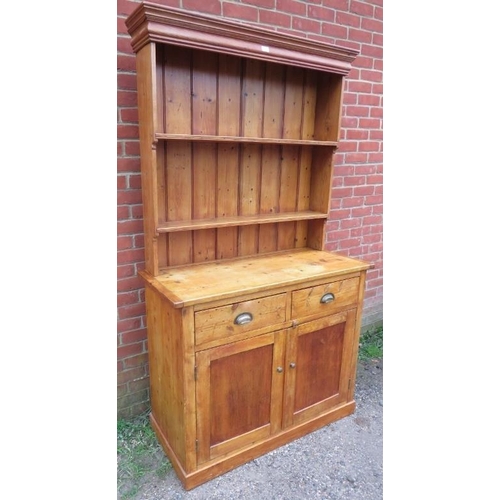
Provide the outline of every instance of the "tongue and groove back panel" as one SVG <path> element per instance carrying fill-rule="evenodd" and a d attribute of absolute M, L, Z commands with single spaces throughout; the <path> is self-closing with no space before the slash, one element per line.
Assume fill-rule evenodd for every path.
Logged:
<path fill-rule="evenodd" d="M 332 160 L 339 134 L 339 111 L 342 95 L 342 79 L 340 75 L 287 65 L 176 46 L 156 45 L 157 152 L 158 246 L 159 268 L 307 247 L 323 249 L 324 227 L 329 208 Z"/>

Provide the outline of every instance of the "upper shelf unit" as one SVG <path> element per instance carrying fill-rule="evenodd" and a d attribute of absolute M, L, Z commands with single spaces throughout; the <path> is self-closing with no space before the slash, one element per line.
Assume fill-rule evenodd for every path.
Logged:
<path fill-rule="evenodd" d="M 339 139 L 343 81 L 355 56 L 354 51 L 212 17 L 168 8 L 145 2 L 126 21 L 137 58 L 139 116 L 146 259 L 146 271 L 155 276 L 168 267 L 301 248 L 323 249 L 331 193 L 332 161 Z"/>

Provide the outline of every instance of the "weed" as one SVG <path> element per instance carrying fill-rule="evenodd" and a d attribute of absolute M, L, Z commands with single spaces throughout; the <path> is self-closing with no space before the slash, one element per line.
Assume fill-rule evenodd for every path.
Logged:
<path fill-rule="evenodd" d="M 149 412 L 130 420 L 119 420 L 117 424 L 117 459 L 118 467 L 117 476 L 119 496 L 123 499 L 132 499 L 139 491 L 144 479 L 149 475 L 165 476 L 171 466 L 156 438 L 154 432 L 149 423 Z"/>
<path fill-rule="evenodd" d="M 359 351 L 359 358 L 362 360 L 366 360 L 376 358 L 383 358 L 383 327 L 379 326 L 371 329 L 362 334 L 360 338 Z"/>

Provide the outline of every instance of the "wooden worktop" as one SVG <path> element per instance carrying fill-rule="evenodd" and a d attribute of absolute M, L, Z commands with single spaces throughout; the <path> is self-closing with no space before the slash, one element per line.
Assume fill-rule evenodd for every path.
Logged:
<path fill-rule="evenodd" d="M 157 277 L 153 277 L 144 271 L 140 273 L 143 278 L 167 298 L 176 308 L 240 296 L 244 293 L 253 293 L 265 291 L 280 286 L 288 286 L 324 278 L 329 278 L 348 273 L 354 273 L 373 267 L 369 263 L 330 252 L 313 250 L 306 248 L 296 250 L 229 260 L 169 268 Z"/>

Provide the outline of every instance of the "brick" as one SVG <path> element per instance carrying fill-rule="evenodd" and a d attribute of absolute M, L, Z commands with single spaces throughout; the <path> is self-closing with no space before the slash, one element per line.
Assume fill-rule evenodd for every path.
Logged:
<path fill-rule="evenodd" d="M 347 176 L 345 177 L 344 178 L 344 185 L 347 186 L 356 186 L 363 185 L 367 182 L 365 176 Z"/>
<path fill-rule="evenodd" d="M 381 84 L 373 84 L 373 87 L 372 92 L 375 94 L 383 94 L 383 85 Z"/>
<path fill-rule="evenodd" d="M 120 280 L 120 279 L 130 277 L 135 275 L 135 269 L 133 265 L 121 265 L 123 266 L 118 266 L 117 271 L 117 279 Z"/>
<path fill-rule="evenodd" d="M 129 36 L 125 36 L 123 37 L 118 37 L 117 40 L 117 51 L 119 54 L 130 55 L 134 57 L 135 57 L 131 44 L 131 37 Z"/>
<path fill-rule="evenodd" d="M 367 118 L 360 118 L 359 120 L 359 124 L 360 128 L 380 128 L 381 123 L 381 119 Z"/>
<path fill-rule="evenodd" d="M 117 296 L 117 306 L 120 307 L 128 305 L 137 303 L 139 298 L 139 294 L 137 290 L 133 291 L 123 293 L 119 293 Z"/>
<path fill-rule="evenodd" d="M 383 140 L 383 130 L 370 130 L 369 133 L 369 139 L 372 140 Z"/>
<path fill-rule="evenodd" d="M 141 187 L 142 179 L 140 174 L 132 174 L 128 176 L 128 187 L 131 189 L 141 189 Z"/>
<path fill-rule="evenodd" d="M 117 83 L 118 89 L 123 90 L 137 90 L 137 78 L 136 74 L 120 73 L 117 76 Z"/>
<path fill-rule="evenodd" d="M 352 216 L 355 217 L 364 217 L 368 215 L 371 215 L 372 211 L 372 207 L 354 207 L 356 208 L 352 208 Z M 362 189 L 360 188 L 354 188 L 357 189 Z"/>
<path fill-rule="evenodd" d="M 119 173 L 140 173 L 140 158 L 118 158 L 117 163 L 117 169 Z"/>
<path fill-rule="evenodd" d="M 137 276 L 133 276 L 117 280 L 117 288 L 118 292 L 123 292 L 131 290 L 139 289 L 144 287 L 144 283 L 141 277 Z M 133 329 L 140 328 L 141 324 L 134 326 L 128 329 Z"/>
<path fill-rule="evenodd" d="M 304 16 L 306 15 L 306 7 L 305 3 L 299 1 L 289 0 L 276 0 L 276 9 L 283 12 L 287 12 L 292 14 Z"/>
<path fill-rule="evenodd" d="M 356 67 L 372 69 L 373 67 L 373 62 L 374 64 L 373 58 L 360 56 L 357 56 L 355 60 L 354 59 L 354 64 Z"/>
<path fill-rule="evenodd" d="M 383 203 L 383 197 L 379 195 L 380 196 L 367 196 L 365 199 L 365 204 L 368 205 L 379 205 Z"/>
<path fill-rule="evenodd" d="M 339 146 L 339 150 L 338 150 L 340 153 L 351 152 L 357 151 L 358 147 L 358 143 L 355 141 L 351 141 L 345 140 L 341 142 Z"/>
<path fill-rule="evenodd" d="M 345 176 L 354 175 L 355 170 L 353 166 L 335 166 L 334 172 L 334 176 L 336 177 L 341 176 Z"/>
<path fill-rule="evenodd" d="M 144 249 L 127 249 L 129 250 L 117 251 L 117 263 L 121 265 L 122 264 L 132 263 L 138 260 L 144 260 Z"/>
<path fill-rule="evenodd" d="M 378 152 L 380 144 L 379 142 L 369 141 L 364 141 L 359 143 L 359 151 L 374 152 Z M 370 160 L 370 155 L 369 157 L 369 162 Z"/>
<path fill-rule="evenodd" d="M 340 249 L 344 249 L 354 247 L 358 247 L 360 244 L 360 238 L 352 238 L 348 239 L 345 239 L 339 242 L 339 247 Z"/>
<path fill-rule="evenodd" d="M 146 329 L 142 328 L 141 329 L 129 331 L 121 334 L 123 343 L 126 344 L 141 342 L 145 341 L 147 338 L 147 333 Z"/>
<path fill-rule="evenodd" d="M 130 218 L 130 210 L 128 206 L 121 206 L 117 207 L 117 219 L 120 220 L 125 220 Z"/>
<path fill-rule="evenodd" d="M 346 219 L 341 221 L 340 225 L 342 229 L 348 229 L 357 228 L 361 226 L 361 219 L 352 218 L 350 219 Z M 351 230 L 350 235 L 352 235 L 352 231 Z"/>
<path fill-rule="evenodd" d="M 148 390 L 144 389 L 143 391 L 140 391 L 133 394 L 128 394 L 126 397 L 118 398 L 117 403 L 117 410 L 119 411 L 125 408 L 131 407 L 135 403 L 146 401 L 148 397 Z"/>
<path fill-rule="evenodd" d="M 279 26 L 287 28 L 291 27 L 291 15 L 276 12 L 263 10 L 259 10 L 259 22 L 267 24 L 270 24 L 274 26 Z"/>
<path fill-rule="evenodd" d="M 381 59 L 383 56 L 383 49 L 382 47 L 374 46 L 375 45 L 362 44 L 360 53 L 364 56 L 367 56 Z"/>
<path fill-rule="evenodd" d="M 381 47 L 383 46 L 383 35 L 381 34 L 374 33 L 373 35 L 373 39 L 372 43 Z"/>
<path fill-rule="evenodd" d="M 150 381 L 149 377 L 144 377 L 144 378 L 132 381 L 128 384 L 131 395 L 132 394 L 145 389 L 149 389 L 149 385 Z"/>
<path fill-rule="evenodd" d="M 184 9 L 196 11 L 220 15 L 221 13 L 221 4 L 219 0 L 183 0 L 182 8 Z"/>
<path fill-rule="evenodd" d="M 137 107 L 137 92 L 131 91 L 119 90 L 117 93 L 117 105 L 120 107 Z"/>
<path fill-rule="evenodd" d="M 361 72 L 361 79 L 376 82 L 381 82 L 383 78 L 383 76 L 382 72 L 364 69 L 362 69 Z"/>
<path fill-rule="evenodd" d="M 127 187 L 127 180 L 126 176 L 122 175 L 119 175 L 117 178 L 117 190 L 124 189 Z"/>
<path fill-rule="evenodd" d="M 315 5 L 308 5 L 307 10 L 307 17 L 317 19 L 325 21 L 335 22 L 335 11 L 331 9 Z"/>
<path fill-rule="evenodd" d="M 350 154 L 346 154 L 346 163 L 366 163 L 368 154 L 364 153 L 348 153 Z"/>
<path fill-rule="evenodd" d="M 130 381 L 141 378 L 145 377 L 145 370 L 144 366 L 137 366 L 137 367 L 127 370 L 119 372 L 117 376 L 117 384 L 125 384 Z"/>
<path fill-rule="evenodd" d="M 133 248 L 133 237 L 131 236 L 119 236 L 117 240 L 117 250 L 119 251 Z"/>
<path fill-rule="evenodd" d="M 349 39 L 360 42 L 368 44 L 372 42 L 373 35 L 370 31 L 362 30 L 350 27 L 348 32 L 349 36 Z"/>
<path fill-rule="evenodd" d="M 379 152 L 375 153 L 369 153 L 368 160 L 370 162 L 382 162 L 383 160 L 383 154 L 382 152 Z"/>
<path fill-rule="evenodd" d="M 383 20 L 383 9 L 380 7 L 375 7 L 374 17 L 379 20 Z"/>
<path fill-rule="evenodd" d="M 136 108 L 124 108 L 120 109 L 120 115 L 122 122 L 129 122 L 138 123 L 138 109 Z"/>
<path fill-rule="evenodd" d="M 383 116 L 383 108 L 379 107 L 372 107 L 370 110 L 370 117 L 377 118 L 382 118 Z"/>
<path fill-rule="evenodd" d="M 350 217 L 351 213 L 351 211 L 346 209 L 344 209 L 340 210 L 330 211 L 330 213 L 329 215 L 334 219 L 340 220 L 343 219 Z"/>
<path fill-rule="evenodd" d="M 129 0 L 117 0 L 117 14 L 120 15 L 128 16 L 130 14 L 137 8 L 138 4 L 130 2 Z"/>
<path fill-rule="evenodd" d="M 117 353 L 117 359 L 124 359 L 133 355 L 139 354 L 139 353 L 143 352 L 143 343 L 141 342 L 139 343 L 131 344 L 119 347 L 118 346 Z"/>
<path fill-rule="evenodd" d="M 361 27 L 366 30 L 374 32 L 381 33 L 383 32 L 383 24 L 381 21 L 373 19 L 366 18 L 362 18 L 361 21 Z"/>
<path fill-rule="evenodd" d="M 123 139 L 128 138 L 137 138 L 139 135 L 139 129 L 137 125 L 126 124 L 122 124 L 117 126 L 117 133 L 118 137 Z"/>
<path fill-rule="evenodd" d="M 230 3 L 224 2 L 222 5 L 222 13 L 224 17 L 232 17 L 246 21 L 257 22 L 259 18 L 259 11 L 255 7 L 251 7 L 248 5 L 239 5 L 234 3 Z"/>
<path fill-rule="evenodd" d="M 341 127 L 346 129 L 353 128 L 353 129 L 358 127 L 358 118 L 352 117 L 343 116 L 341 119 Z"/>
<path fill-rule="evenodd" d="M 142 190 L 123 190 L 118 192 L 117 197 L 117 201 L 119 205 L 133 205 L 142 203 Z"/>
<path fill-rule="evenodd" d="M 239 0 L 244 4 L 248 4 L 253 5 L 257 7 L 260 7 L 268 9 L 273 9 L 275 8 L 276 0 Z"/>
<path fill-rule="evenodd" d="M 373 69 L 379 71 L 383 71 L 383 61 L 378 59 L 376 60 L 374 60 Z"/>
<path fill-rule="evenodd" d="M 350 208 L 362 206 L 364 201 L 364 197 L 360 196 L 356 197 L 353 196 L 353 197 L 342 200 L 342 208 L 346 209 L 347 208 L 351 209 Z"/>
<path fill-rule="evenodd" d="M 348 28 L 335 24 L 323 22 L 321 32 L 322 34 L 341 39 L 348 39 Z"/>
<path fill-rule="evenodd" d="M 127 384 L 117 385 L 117 397 L 120 398 L 128 394 L 128 388 Z"/>
<path fill-rule="evenodd" d="M 349 188 L 337 187 L 332 190 L 333 192 L 332 197 L 335 198 L 342 199 L 346 197 L 351 197 L 353 192 L 353 188 Z"/>
<path fill-rule="evenodd" d="M 337 11 L 335 17 L 335 22 L 342 25 L 355 27 L 359 28 L 361 24 L 361 21 L 359 17 L 355 15 L 339 11 Z"/>
<path fill-rule="evenodd" d="M 143 206 L 141 203 L 140 205 L 136 205 L 131 207 L 131 217 L 134 219 L 142 219 L 143 217 Z"/>
<path fill-rule="evenodd" d="M 134 245 L 135 248 L 144 248 L 144 235 L 142 234 L 138 235 L 134 235 L 133 237 Z"/>
<path fill-rule="evenodd" d="M 376 243 L 381 241 L 381 235 L 379 234 L 371 234 L 369 235 L 364 235 L 362 238 L 362 240 L 363 244 Z"/>
<path fill-rule="evenodd" d="M 139 156 L 140 154 L 140 143 L 137 139 L 136 141 L 124 141 L 125 155 L 128 156 Z"/>
<path fill-rule="evenodd" d="M 343 99 L 343 103 L 344 105 L 351 104 L 356 104 L 358 100 L 358 98 L 357 94 L 346 92 L 344 92 Z M 340 131 L 343 132 L 343 130 Z"/>
<path fill-rule="evenodd" d="M 338 241 L 348 239 L 350 235 L 350 233 L 348 229 L 344 229 L 346 230 L 336 231 L 331 231 L 327 233 L 327 237 L 329 241 Z"/>
<path fill-rule="evenodd" d="M 349 9 L 349 1 L 347 0 L 323 0 L 322 5 L 323 3 L 323 6 L 332 8 L 338 10 L 348 11 Z"/>
<path fill-rule="evenodd" d="M 299 17 L 292 17 L 292 28 L 298 30 L 305 32 L 309 32 L 320 33 L 321 29 L 321 24 L 317 21 Z"/>
<path fill-rule="evenodd" d="M 351 49 L 358 51 L 360 50 L 360 43 L 352 41 L 346 40 L 338 40 L 337 43 L 339 46 Z M 358 79 L 358 71 L 359 70 L 356 69 L 349 71 L 348 78 Z"/>
<path fill-rule="evenodd" d="M 379 106 L 381 101 L 381 97 L 378 95 L 374 95 L 360 94 L 357 99 L 358 103 L 358 104 L 362 105 L 375 106 Z"/>
<path fill-rule="evenodd" d="M 369 137 L 369 131 L 365 130 L 352 129 L 348 129 L 347 131 L 346 129 L 346 139 L 349 140 L 367 140 Z"/>
<path fill-rule="evenodd" d="M 144 316 L 146 312 L 144 303 L 136 303 L 138 304 L 133 304 L 121 307 L 118 308 L 118 316 L 120 320 L 128 318 L 132 318 L 140 316 Z"/>
<path fill-rule="evenodd" d="M 355 0 L 352 0 L 350 6 L 350 12 L 352 12 L 360 15 L 366 17 L 373 17 L 374 13 L 374 6 L 371 5 L 366 3 L 359 2 Z"/>
<path fill-rule="evenodd" d="M 355 171 L 356 175 L 366 175 L 373 174 L 377 173 L 377 166 L 375 165 L 356 165 L 355 167 Z"/>
<path fill-rule="evenodd" d="M 347 115 L 352 116 L 368 117 L 370 111 L 369 107 L 365 106 L 348 106 L 347 105 L 346 110 Z"/>
<path fill-rule="evenodd" d="M 148 353 L 144 353 L 134 356 L 130 357 L 124 360 L 123 359 L 124 367 L 127 368 L 131 368 L 137 366 L 146 365 L 148 362 Z"/>
<path fill-rule="evenodd" d="M 141 318 L 129 318 L 117 321 L 117 330 L 120 334 L 127 331 L 136 330 L 142 327 L 142 323 Z"/>
<path fill-rule="evenodd" d="M 353 195 L 356 196 L 362 196 L 373 195 L 375 191 L 375 190 L 374 186 L 360 185 L 354 187 L 353 191 Z"/>
<path fill-rule="evenodd" d="M 348 84 L 348 88 L 350 92 L 369 93 L 373 92 L 372 91 L 372 84 L 368 82 L 353 81 L 349 81 Z"/>
<path fill-rule="evenodd" d="M 118 71 L 135 72 L 136 70 L 136 57 L 132 55 L 127 55 L 119 54 L 117 57 L 117 67 Z"/>

